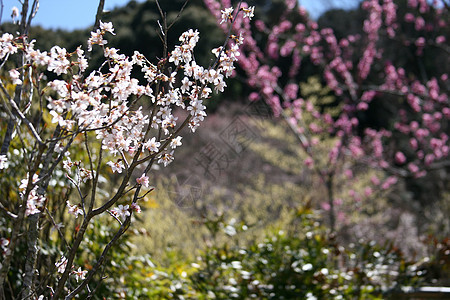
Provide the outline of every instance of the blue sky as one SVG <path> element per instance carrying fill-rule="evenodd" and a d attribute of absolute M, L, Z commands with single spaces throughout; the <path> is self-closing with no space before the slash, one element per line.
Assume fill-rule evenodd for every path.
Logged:
<path fill-rule="evenodd" d="M 57 28 L 69 30 L 85 28 L 91 26 L 95 20 L 95 15 L 98 3 L 98 0 L 40 0 L 40 7 L 33 24 L 42 26 L 45 28 Z M 309 10 L 313 16 L 319 15 L 330 3 L 337 3 L 339 7 L 343 4 L 353 0 L 300 0 L 301 4 Z M 17 6 L 20 10 L 21 6 L 18 0 L 3 0 L 4 8 L 2 18 L 2 22 L 6 22 L 11 21 L 11 10 L 13 6 Z M 118 6 L 123 6 L 130 0 L 105 0 L 105 9 L 110 10 Z M 136 0 L 143 3 L 146 0 Z M 29 0 L 30 4 L 34 1 Z M 166 2 L 171 0 L 162 0 Z"/>
<path fill-rule="evenodd" d="M 97 7 L 99 2 L 96 0 L 39 0 L 40 4 L 38 12 L 32 24 L 43 26 L 45 28 L 57 28 L 70 30 L 86 28 L 94 24 Z M 2 21 L 3 22 L 11 21 L 11 10 L 14 5 L 20 9 L 21 9 L 21 5 L 18 0 L 3 0 L 4 7 Z M 105 9 L 110 10 L 118 6 L 123 6 L 130 0 L 105 0 Z M 144 0 L 138 0 L 138 2 L 144 2 Z M 34 1 L 29 0 L 29 4 Z"/>

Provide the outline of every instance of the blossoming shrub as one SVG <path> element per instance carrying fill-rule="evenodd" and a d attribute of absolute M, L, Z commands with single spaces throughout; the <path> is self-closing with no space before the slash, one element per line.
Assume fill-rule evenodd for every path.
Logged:
<path fill-rule="evenodd" d="M 94 294 L 89 284 L 102 270 L 111 248 L 129 228 L 135 213 L 142 212 L 138 202 L 151 192 L 149 174 L 153 165 L 160 164 L 166 166 L 173 161 L 175 149 L 182 145 L 181 129 L 188 127 L 194 133 L 206 116 L 204 100 L 214 92 L 222 92 L 226 86 L 225 80 L 233 71 L 242 37 L 230 34 L 223 46 L 212 50 L 216 58 L 209 67 L 202 67 L 195 62 L 194 49 L 199 39 L 199 31 L 190 29 L 184 32 L 174 50 L 169 52 L 166 38 L 170 24 L 158 25 L 163 42 L 163 58 L 153 62 L 137 51 L 130 57 L 120 53 L 119 49 L 108 47 L 107 35 L 115 35 L 113 24 L 100 21 L 98 14 L 95 28 L 87 42 L 87 54 L 81 45 L 72 52 L 55 45 L 48 51 L 35 50 L 35 42 L 27 37 L 28 27 L 38 8 L 38 2 L 34 0 L 28 17 L 28 1 L 24 1 L 22 18 L 18 36 L 5 32 L 0 38 L 0 68 L 6 68 L 0 82 L 2 105 L 7 117 L 1 121 L 2 142 L 0 157 L 0 172 L 14 175 L 0 182 L 8 187 L 7 198 L 0 207 L 7 220 L 1 224 L 2 258 L 0 266 L 0 297 L 60 297 L 64 294 L 69 300 L 81 293 Z M 82 249 L 88 241 L 85 235 L 96 221 L 116 224 L 115 230 L 109 242 L 101 242 L 102 247 L 87 255 Z M 95 48 L 103 54 L 103 63 L 92 71 L 88 69 L 91 55 Z M 114 187 L 101 191 L 109 176 L 108 172 L 114 173 L 118 178 Z M 240 11 L 248 18 L 248 10 L 237 10 L 233 16 L 224 15 L 225 22 L 236 20 Z M 82 266 L 74 264 L 81 258 L 90 261 Z M 175 109 L 179 111 L 181 121 L 174 114 Z M 141 78 L 133 77 L 136 72 L 141 72 Z M 83 269 L 89 263 L 91 268 Z"/>
<path fill-rule="evenodd" d="M 335 175 L 345 173 L 351 165 L 342 163 L 350 158 L 371 168 L 385 171 L 390 176 L 388 186 L 404 181 L 413 195 L 407 201 L 417 200 L 418 211 L 428 205 L 430 192 L 436 192 L 433 198 L 441 198 L 447 184 L 447 172 L 446 168 L 449 152 L 448 121 L 450 117 L 448 91 L 449 76 L 441 64 L 448 63 L 448 5 L 424 1 L 387 1 L 369 0 L 360 2 L 364 19 L 358 20 L 359 34 L 338 35 L 332 28 L 321 28 L 295 0 L 277 1 L 270 18 L 265 18 L 258 14 L 259 19 L 251 22 L 243 21 L 235 25 L 244 31 L 245 42 L 241 52 L 240 66 L 246 77 L 248 85 L 256 91 L 248 96 L 251 101 L 262 99 L 271 106 L 274 114 L 287 120 L 299 138 L 296 145 L 309 156 L 303 162 L 305 166 L 314 169 L 323 179 L 324 186 L 328 189 L 329 222 L 332 229 L 336 229 L 335 194 L 337 189 Z M 305 98 L 303 87 L 298 84 L 311 74 L 317 73 L 343 109 L 335 116 L 322 106 L 316 108 L 311 101 Z M 217 19 L 220 27 L 220 12 L 229 1 L 205 0 L 206 5 Z M 328 135 L 334 138 L 322 142 L 316 135 Z M 328 156 L 317 155 L 323 148 L 328 150 Z M 306 124 L 310 115 L 315 121 Z M 262 6 L 256 9 L 267 9 Z"/>

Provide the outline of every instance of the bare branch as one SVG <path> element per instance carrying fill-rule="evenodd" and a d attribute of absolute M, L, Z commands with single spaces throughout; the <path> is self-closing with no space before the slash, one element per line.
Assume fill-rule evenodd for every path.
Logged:
<path fill-rule="evenodd" d="M 27 15 L 28 11 L 29 2 L 28 0 L 24 0 L 22 4 L 21 18 L 20 29 L 20 33 L 22 34 L 26 34 L 28 31 Z"/>
<path fill-rule="evenodd" d="M 0 25 L 1 23 L 2 18 L 3 14 L 3 11 L 4 7 L 3 0 L 0 0 Z"/>
<path fill-rule="evenodd" d="M 18 216 L 16 214 L 12 213 L 7 209 L 0 203 L 0 211 L 2 211 L 8 218 L 13 219 L 17 219 Z"/>
<path fill-rule="evenodd" d="M 183 5 L 181 9 L 179 11 L 176 17 L 175 18 L 170 24 L 167 29 L 170 30 L 170 29 L 176 22 L 180 17 L 182 13 L 187 5 L 189 1 L 190 0 L 186 0 Z"/>
<path fill-rule="evenodd" d="M 102 17 L 104 9 L 105 0 L 100 0 L 99 3 L 97 10 L 95 24 L 94 22 L 93 30 L 91 30 L 95 32 L 98 29 L 100 25 L 100 21 Z"/>
<path fill-rule="evenodd" d="M 26 33 L 25 31 L 24 34 L 27 34 L 28 30 L 31 25 L 31 22 L 34 17 L 35 17 L 37 12 L 39 8 L 39 0 L 34 0 L 32 5 L 31 12 L 28 18 L 26 29 Z"/>
<path fill-rule="evenodd" d="M 88 274 L 85 280 L 74 290 L 70 294 L 65 297 L 66 300 L 69 300 L 73 298 L 83 290 L 84 288 L 90 281 L 98 270 L 102 265 L 110 249 L 127 230 L 129 228 L 132 214 L 129 215 L 123 223 L 113 238 L 105 247 L 101 255 L 98 259 L 96 264 L 93 268 Z"/>
<path fill-rule="evenodd" d="M 15 113 L 28 127 L 38 143 L 41 145 L 45 145 L 44 144 L 36 130 L 33 125 L 23 114 L 18 107 L 16 103 L 12 100 L 3 84 L 3 83 L 0 78 L 0 87 L 3 92 L 9 101 L 9 103 L 13 109 Z"/>

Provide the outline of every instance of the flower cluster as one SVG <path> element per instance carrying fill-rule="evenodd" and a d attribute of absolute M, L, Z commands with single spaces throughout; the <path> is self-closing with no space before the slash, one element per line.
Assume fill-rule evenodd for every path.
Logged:
<path fill-rule="evenodd" d="M 0 251 L 3 255 L 8 251 L 8 247 L 9 243 L 10 243 L 8 239 L 2 237 L 1 239 L 0 237 Z"/>
<path fill-rule="evenodd" d="M 4 33 L 0 38 L 0 59 L 4 58 L 8 55 L 16 53 L 18 50 L 18 48 L 14 42 L 14 37 L 12 34 L 8 33 Z"/>
<path fill-rule="evenodd" d="M 236 43 L 228 50 L 216 49 L 213 52 L 220 56 L 216 68 L 204 68 L 195 62 L 193 52 L 199 38 L 199 32 L 191 29 L 182 34 L 179 39 L 181 43 L 170 54 L 168 62 L 175 64 L 176 71 L 167 75 L 162 68 L 151 63 L 141 54 L 137 52 L 130 58 L 122 54 L 117 49 L 106 47 L 105 33 L 115 33 L 112 24 L 100 22 L 100 29 L 92 32 L 88 43 L 90 52 L 93 45 L 101 45 L 108 68 L 106 72 L 98 70 L 84 76 L 83 72 L 88 68 L 88 62 L 80 47 L 71 54 L 66 49 L 56 46 L 52 47 L 49 53 L 34 49 L 34 43 L 25 44 L 23 48 L 29 64 L 38 67 L 43 67 L 57 75 L 75 73 L 78 66 L 78 75 L 73 75 L 69 81 L 58 79 L 50 81 L 46 86 L 47 90 L 54 91 L 56 96 L 48 96 L 48 108 L 54 122 L 69 133 L 88 131 L 95 131 L 98 139 L 102 141 L 103 148 L 109 150 L 112 155 L 121 154 L 120 160 L 108 162 L 114 172 L 120 173 L 127 165 L 124 154 L 133 155 L 140 146 L 146 149 L 150 155 L 156 155 L 159 163 L 168 164 L 173 160 L 173 149 L 181 145 L 181 137 L 176 135 L 177 119 L 173 114 L 173 107 L 185 109 L 190 113 L 189 126 L 194 132 L 206 115 L 203 99 L 208 98 L 213 90 L 207 85 L 211 84 L 217 92 L 222 92 L 226 86 L 224 78 L 230 76 L 234 68 L 233 64 L 239 55 L 238 49 L 243 39 L 235 39 Z M 0 58 L 17 52 L 18 47 L 12 35 L 4 34 L 1 38 Z M 141 107 L 133 109 L 132 104 L 145 95 L 156 106 L 150 117 L 144 113 Z M 142 85 L 138 79 L 132 77 L 131 72 L 138 65 L 147 81 Z M 149 127 L 156 130 L 163 129 L 164 138 L 148 137 Z M 11 80 L 16 84 L 21 84 L 20 73 L 14 69 L 9 72 Z M 167 85 L 164 91 L 154 91 L 155 87 L 161 84 Z M 177 87 L 176 81 L 181 77 L 181 86 Z M 2 168 L 6 162 L 2 157 Z"/>
<path fill-rule="evenodd" d="M 6 156 L 7 155 L 0 155 L 0 169 L 6 169 L 8 166 L 8 160 Z"/>
<path fill-rule="evenodd" d="M 64 256 L 63 255 L 60 259 L 55 265 L 57 268 L 58 273 L 64 273 L 65 270 L 67 266 L 68 261 L 66 257 Z M 75 278 L 78 283 L 79 280 L 83 280 L 88 272 L 89 271 L 82 270 L 80 266 L 77 270 L 73 270 L 71 272 L 71 274 L 75 275 Z M 72 269 L 75 268 L 72 265 Z"/>
<path fill-rule="evenodd" d="M 19 186 L 19 191 L 22 198 L 26 197 L 27 201 L 26 204 L 26 208 L 25 215 L 27 216 L 39 213 L 44 204 L 46 199 L 44 195 L 38 192 L 39 188 L 36 184 L 39 178 L 40 177 L 36 174 L 33 175 L 31 182 L 30 181 L 27 172 L 27 178 L 21 180 L 21 184 Z M 30 188 L 27 187 L 30 185 Z"/>
<path fill-rule="evenodd" d="M 120 204 L 118 207 L 112 209 L 111 212 L 115 217 L 119 218 L 124 219 L 129 216 L 130 216 L 130 209 L 129 205 L 125 205 L 125 206 Z"/>
<path fill-rule="evenodd" d="M 75 216 L 75 218 L 78 218 L 78 215 L 83 215 L 83 209 L 78 205 L 71 205 L 69 201 L 66 201 L 66 202 L 68 209 L 69 214 L 71 214 Z"/>

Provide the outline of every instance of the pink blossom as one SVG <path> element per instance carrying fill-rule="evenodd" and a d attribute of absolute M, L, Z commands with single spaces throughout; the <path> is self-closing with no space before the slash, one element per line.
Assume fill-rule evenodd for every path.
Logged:
<path fill-rule="evenodd" d="M 78 282 L 80 280 L 84 280 L 86 275 L 88 272 L 89 271 L 82 270 L 80 266 L 77 270 L 72 271 L 72 274 L 76 275 L 75 276 L 76 281 Z"/>
<path fill-rule="evenodd" d="M 304 164 L 310 169 L 312 169 L 314 166 L 314 162 L 312 158 L 311 157 L 307 157 L 304 161 Z"/>
<path fill-rule="evenodd" d="M 343 200 L 340 198 L 338 198 L 333 201 L 334 205 L 339 206 L 343 204 Z"/>
<path fill-rule="evenodd" d="M 435 157 L 433 154 L 427 154 L 424 159 L 424 161 L 425 165 L 429 166 L 434 161 Z"/>
<path fill-rule="evenodd" d="M 149 177 L 148 177 L 144 174 L 142 174 L 142 176 L 136 179 L 136 182 L 141 185 L 147 188 L 148 188 L 149 184 Z"/>
<path fill-rule="evenodd" d="M 305 25 L 301 23 L 299 23 L 295 26 L 295 30 L 300 33 L 303 33 L 306 29 Z"/>
<path fill-rule="evenodd" d="M 289 77 L 291 78 L 295 77 L 298 73 L 301 65 L 302 58 L 300 54 L 300 50 L 297 48 L 293 49 L 292 62 L 289 72 Z"/>
<path fill-rule="evenodd" d="M 422 52 L 424 47 L 426 43 L 426 41 L 424 37 L 419 37 L 415 42 L 416 47 L 417 45 L 417 55 L 422 55 Z"/>
<path fill-rule="evenodd" d="M 122 173 L 122 171 L 125 167 L 122 161 L 123 160 L 120 160 L 116 162 L 109 161 L 107 164 L 107 165 L 111 166 L 112 170 L 113 173 L 117 172 L 118 173 Z"/>
<path fill-rule="evenodd" d="M 329 153 L 329 157 L 330 163 L 334 164 L 336 161 L 339 154 L 339 146 L 337 145 L 333 147 Z"/>
<path fill-rule="evenodd" d="M 372 184 L 376 186 L 378 186 L 380 183 L 380 181 L 377 176 L 372 176 L 371 179 Z"/>
<path fill-rule="evenodd" d="M 137 213 L 141 213 L 141 209 L 139 205 L 136 203 L 132 203 L 131 205 L 131 209 Z"/>
<path fill-rule="evenodd" d="M 279 48 L 277 43 L 276 43 L 273 42 L 268 45 L 267 51 L 270 57 L 270 58 L 274 59 L 278 59 L 278 54 Z"/>
<path fill-rule="evenodd" d="M 441 44 L 445 43 L 446 39 L 445 36 L 441 36 L 443 35 L 436 37 L 436 42 L 437 44 Z"/>
<path fill-rule="evenodd" d="M 368 108 L 368 104 L 364 102 L 360 102 L 359 104 L 358 102 L 357 108 L 358 110 L 363 111 L 367 110 Z"/>
<path fill-rule="evenodd" d="M 330 209 L 331 208 L 329 203 L 323 202 L 321 204 L 321 208 L 326 211 L 329 211 Z"/>
<path fill-rule="evenodd" d="M 420 30 L 424 29 L 425 25 L 425 22 L 423 18 L 419 16 L 415 20 L 415 29 L 419 31 Z"/>
<path fill-rule="evenodd" d="M 269 103 L 271 106 L 273 110 L 275 116 L 279 116 L 281 114 L 282 110 L 281 103 L 280 105 L 280 100 L 278 96 L 274 96 L 270 98 Z"/>
<path fill-rule="evenodd" d="M 413 173 L 417 173 L 419 171 L 419 167 L 415 164 L 413 163 L 409 163 L 408 165 L 408 169 Z"/>
<path fill-rule="evenodd" d="M 418 1 L 419 0 L 408 0 L 408 6 L 412 8 L 417 8 L 418 4 L 419 4 Z"/>
<path fill-rule="evenodd" d="M 365 102 L 369 102 L 373 100 L 372 99 L 376 96 L 376 92 L 374 91 L 366 91 L 362 94 L 361 99 L 361 100 Z"/>
<path fill-rule="evenodd" d="M 15 69 L 13 69 L 9 71 L 9 74 L 11 78 L 13 84 L 18 85 L 22 84 L 22 80 L 20 78 L 21 74 Z"/>
<path fill-rule="evenodd" d="M 429 10 L 429 6 L 427 2 L 427 0 L 418 0 L 419 2 L 419 12 L 423 14 L 427 12 Z"/>
<path fill-rule="evenodd" d="M 297 97 L 298 89 L 298 85 L 296 84 L 289 84 L 285 86 L 284 92 L 286 96 L 289 100 L 293 100 Z"/>
<path fill-rule="evenodd" d="M 83 215 L 84 213 L 82 208 L 78 205 L 71 205 L 69 201 L 66 201 L 66 202 L 68 209 L 69 214 L 71 214 L 75 216 L 76 219 L 78 216 L 79 215 Z"/>
<path fill-rule="evenodd" d="M 416 136 L 418 140 L 422 140 L 425 137 L 429 136 L 429 131 L 426 129 L 420 128 L 415 132 L 415 136 Z"/>
<path fill-rule="evenodd" d="M 66 269 L 67 265 L 68 262 L 66 257 L 64 256 L 63 255 L 57 263 L 55 263 L 56 268 L 57 266 L 57 271 L 60 273 L 64 273 L 65 269 Z"/>
<path fill-rule="evenodd" d="M 288 56 L 293 50 L 296 46 L 296 42 L 291 40 L 289 40 L 281 47 L 280 51 L 280 55 L 284 57 Z"/>
<path fill-rule="evenodd" d="M 318 125 L 315 123 L 311 123 L 309 126 L 310 130 L 314 133 L 320 133 L 322 130 L 322 128 Z"/>
<path fill-rule="evenodd" d="M 364 193 L 366 197 L 370 197 L 373 193 L 373 191 L 371 187 L 366 187 L 364 191 Z"/>
<path fill-rule="evenodd" d="M 263 32 L 267 29 L 263 21 L 259 20 L 256 20 L 255 22 L 255 26 L 257 29 L 258 30 L 262 32 Z"/>
<path fill-rule="evenodd" d="M 352 179 L 353 177 L 353 173 L 351 169 L 347 169 L 344 171 L 344 175 L 349 179 Z"/>
<path fill-rule="evenodd" d="M 351 189 L 348 191 L 349 196 L 353 198 L 355 198 L 357 196 L 357 192 L 355 190 Z"/>
<path fill-rule="evenodd" d="M 396 183 L 397 183 L 397 178 L 395 176 L 391 176 L 389 177 L 382 183 L 381 187 L 383 190 L 387 190 L 388 189 L 393 185 Z"/>
<path fill-rule="evenodd" d="M 347 216 L 344 212 L 340 211 L 337 213 L 337 217 L 338 221 L 342 222 L 346 222 L 347 220 Z"/>
<path fill-rule="evenodd" d="M 442 113 L 443 111 L 443 113 L 447 119 L 450 119 L 450 108 L 448 107 L 444 107 Z"/>
<path fill-rule="evenodd" d="M 420 112 L 421 111 L 420 102 L 421 104 L 420 98 L 412 94 L 408 94 L 407 96 L 407 100 L 412 109 L 416 112 Z"/>
<path fill-rule="evenodd" d="M 41 209 L 44 205 L 46 200 L 45 196 L 38 193 L 37 187 L 34 188 L 34 189 L 30 191 L 27 199 L 26 206 L 25 216 L 27 216 L 40 213 Z"/>
<path fill-rule="evenodd" d="M 117 217 L 124 219 L 129 216 L 131 215 L 129 209 L 130 208 L 129 205 L 118 205 L 118 207 L 111 209 L 111 213 Z"/>
<path fill-rule="evenodd" d="M 406 162 L 406 158 L 404 154 L 402 152 L 398 151 L 397 153 L 396 151 L 395 158 L 395 162 L 399 164 L 402 164 Z"/>
<path fill-rule="evenodd" d="M 254 101 L 256 101 L 260 99 L 260 95 L 258 93 L 254 92 L 252 92 L 249 96 L 249 100 L 253 102 Z"/>

